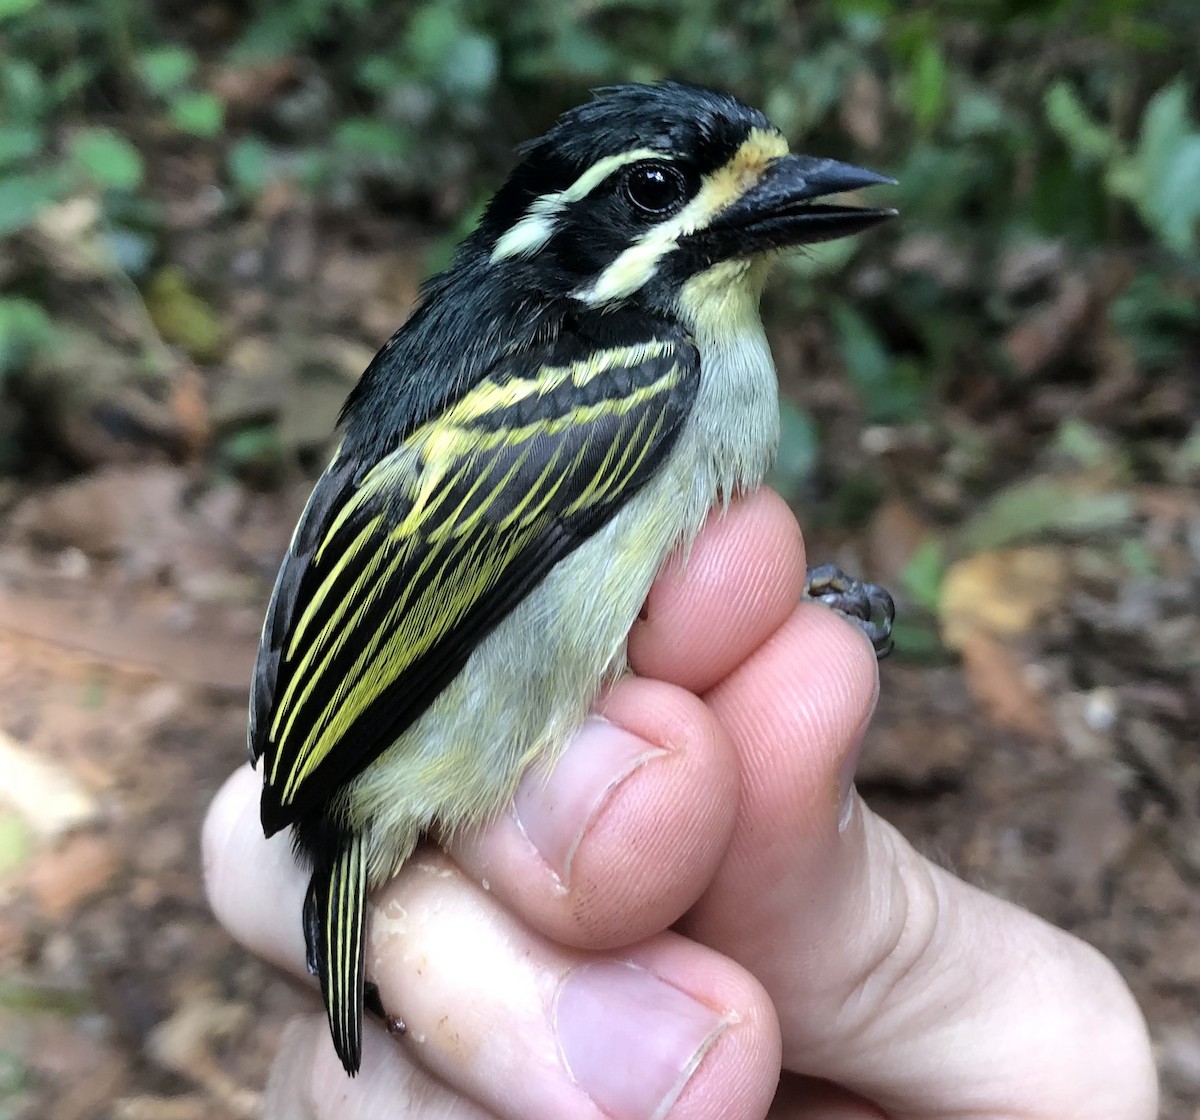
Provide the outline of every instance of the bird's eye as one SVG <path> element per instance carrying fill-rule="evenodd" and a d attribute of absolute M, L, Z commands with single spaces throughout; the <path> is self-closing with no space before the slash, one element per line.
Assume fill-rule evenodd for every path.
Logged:
<path fill-rule="evenodd" d="M 626 175 L 624 181 L 624 191 L 627 197 L 637 208 L 651 214 L 663 214 L 679 206 L 686 199 L 687 183 L 682 172 L 670 164 L 658 162 L 646 162 L 633 167 Z"/>

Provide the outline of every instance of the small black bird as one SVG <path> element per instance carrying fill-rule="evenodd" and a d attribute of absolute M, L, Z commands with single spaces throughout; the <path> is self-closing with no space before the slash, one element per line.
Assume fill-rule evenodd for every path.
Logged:
<path fill-rule="evenodd" d="M 711 507 L 759 485 L 773 457 L 779 431 L 776 377 L 757 307 L 769 265 L 779 251 L 864 230 L 895 212 L 817 203 L 824 196 L 891 181 L 831 160 L 795 155 L 767 118 L 729 95 L 681 83 L 605 88 L 520 151 L 520 161 L 446 271 L 427 282 L 418 308 L 373 360 L 342 410 L 343 438 L 300 519 L 271 597 L 254 674 L 249 727 L 250 758 L 263 767 L 262 824 L 268 836 L 289 825 L 312 875 L 303 915 L 310 969 L 319 977 L 336 1051 L 351 1075 L 360 1064 L 366 895 L 395 874 L 431 825 L 444 831 L 484 822 L 508 803 L 529 764 L 551 762 L 579 726 L 600 687 L 624 671 L 627 634 L 664 559 L 694 539 Z M 823 568 L 810 576 L 809 592 L 858 619 L 882 651 L 888 646 L 892 607 L 886 593 Z"/>

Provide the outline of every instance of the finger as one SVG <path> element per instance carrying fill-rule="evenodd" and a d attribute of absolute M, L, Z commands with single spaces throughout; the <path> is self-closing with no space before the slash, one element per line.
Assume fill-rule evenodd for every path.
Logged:
<path fill-rule="evenodd" d="M 700 694 L 727 675 L 785 621 L 800 598 L 804 583 L 805 561 L 803 542 L 794 516 L 780 497 L 766 488 L 735 501 L 726 512 L 714 512 L 687 556 L 671 562 L 652 587 L 641 618 L 633 627 L 629 641 L 629 663 L 639 675 L 673 683 Z"/>
<path fill-rule="evenodd" d="M 921 859 L 891 828 L 863 808 L 848 782 L 876 686 L 876 661 L 862 636 L 827 611 L 807 604 L 706 699 L 728 729 L 743 759 L 742 806 L 725 861 L 686 926 L 693 935 L 732 955 L 762 979 L 780 1012 L 787 1068 L 837 1081 L 898 1115 L 941 1115 L 1153 1117 L 1156 1092 L 1145 1027 L 1111 966 L 1086 946 L 1008 904 L 977 891 Z"/>
<path fill-rule="evenodd" d="M 600 704 L 601 716 L 590 719 L 548 777 L 537 768 L 524 778 L 512 810 L 488 828 L 455 837 L 448 848 L 454 858 L 529 925 L 562 943 L 594 949 L 632 943 L 670 926 L 698 899 L 722 858 L 738 808 L 738 775 L 734 753 L 725 733 L 698 698 L 674 686 L 638 679 L 625 679 Z"/>
<path fill-rule="evenodd" d="M 386 1030 L 371 1020 L 363 1024 L 363 1067 L 359 1077 L 348 1078 L 333 1048 L 324 1016 L 316 1014 L 298 1017 L 287 1025 L 271 1070 L 263 1102 L 263 1115 L 271 1120 L 382 1120 L 386 1117 L 404 1117 L 408 1120 L 495 1120 L 495 1115 L 450 1089 L 415 1063 L 388 1035 Z"/>
<path fill-rule="evenodd" d="M 668 932 L 608 957 L 565 948 L 528 929 L 440 852 L 425 849 L 375 898 L 370 916 L 367 968 L 389 1013 L 403 1017 L 406 1029 L 401 1043 L 424 1069 L 500 1117 L 600 1120 L 764 1117 L 779 1075 L 779 1036 L 773 1009 L 757 981 L 725 957 Z M 255 951 L 303 975 L 303 944 L 295 937 L 304 890 L 303 873 L 286 867 L 287 843 L 263 839 L 256 825 L 256 789 L 241 770 L 218 795 L 205 826 L 206 880 L 214 910 L 231 932 Z"/>
<path fill-rule="evenodd" d="M 265 839 L 257 813 L 262 779 L 247 765 L 233 773 L 210 804 L 202 829 L 202 854 L 205 885 L 210 905 L 219 921 L 242 943 L 249 946 L 273 964 L 305 976 L 307 969 L 296 970 L 296 962 L 304 963 L 306 953 L 300 914 L 308 876 L 296 861 L 287 831 Z"/>

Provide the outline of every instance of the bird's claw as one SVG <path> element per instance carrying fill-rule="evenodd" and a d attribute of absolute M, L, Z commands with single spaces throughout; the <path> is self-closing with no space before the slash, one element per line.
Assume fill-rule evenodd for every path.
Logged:
<path fill-rule="evenodd" d="M 803 596 L 829 607 L 841 614 L 857 626 L 870 640 L 878 659 L 886 657 L 893 649 L 892 628 L 895 616 L 895 606 L 891 595 L 882 587 L 850 577 L 834 565 L 828 564 L 808 569 Z"/>

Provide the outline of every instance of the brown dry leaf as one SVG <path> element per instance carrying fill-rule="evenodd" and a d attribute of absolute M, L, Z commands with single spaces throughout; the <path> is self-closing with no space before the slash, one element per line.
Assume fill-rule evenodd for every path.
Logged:
<path fill-rule="evenodd" d="M 1003 340 L 1003 347 L 1016 370 L 1023 376 L 1030 376 L 1049 365 L 1062 354 L 1083 324 L 1091 307 L 1091 293 L 1087 282 L 1074 274 L 1063 277 L 1060 289 L 1053 303 L 1036 309 L 1010 329 Z"/>
<path fill-rule="evenodd" d="M 884 501 L 871 519 L 869 531 L 869 547 L 872 569 L 885 584 L 897 582 L 915 551 L 930 536 L 930 528 L 913 505 L 898 497 L 891 497 Z"/>
<path fill-rule="evenodd" d="M 21 816 L 29 827 L 44 840 L 52 840 L 70 830 L 95 821 L 100 808 L 89 792 L 81 786 L 67 770 L 51 761 L 34 754 L 0 730 L 0 774 L 4 775 L 0 787 L 0 799 L 12 806 Z"/>
<path fill-rule="evenodd" d="M 75 195 L 41 212 L 35 220 L 34 229 L 40 251 L 46 256 L 57 280 L 88 281 L 110 278 L 116 270 L 111 249 L 102 235 L 101 206 L 98 198 L 88 195 Z"/>
<path fill-rule="evenodd" d="M 0 631 L 7 631 L 61 648 L 83 658 L 122 669 L 242 695 L 248 687 L 258 638 L 253 632 L 231 633 L 218 626 L 210 628 L 202 624 L 182 630 L 151 610 L 126 610 L 117 626 L 108 613 L 95 611 L 95 604 L 58 597 L 11 594 L 0 588 Z"/>
<path fill-rule="evenodd" d="M 67 1088 L 54 1100 L 53 1120 L 86 1120 L 107 1114 L 107 1106 L 128 1075 L 125 1062 L 110 1040 L 89 1031 L 76 1020 L 55 1015 L 40 1015 L 27 1022 L 28 1037 L 24 1055 L 25 1063 L 36 1078 Z"/>
<path fill-rule="evenodd" d="M 887 93 L 880 79 L 870 70 L 860 69 L 851 74 L 839 106 L 839 122 L 859 147 L 871 150 L 878 148 L 883 140 L 884 116 L 886 112 Z"/>
<path fill-rule="evenodd" d="M 973 697 L 996 723 L 1042 740 L 1051 740 L 1055 734 L 1055 725 L 1044 705 L 1044 697 L 1031 683 L 1025 667 L 1009 648 L 985 633 L 975 632 L 968 635 L 961 647 L 967 685 Z"/>
<path fill-rule="evenodd" d="M 235 1036 L 243 1030 L 250 1016 L 250 1010 L 246 1005 L 219 999 L 200 987 L 190 994 L 169 1018 L 154 1029 L 149 1039 L 150 1052 L 159 1064 L 187 1078 L 204 1090 L 210 1099 L 235 1116 L 250 1119 L 259 1115 L 260 1101 L 258 1094 L 237 1084 L 214 1058 L 210 1044 L 214 1040 Z"/>
<path fill-rule="evenodd" d="M 196 462 L 202 457 L 209 443 L 212 425 L 204 392 L 204 381 L 196 367 L 190 363 L 184 367 L 167 403 L 168 410 L 178 426 L 179 444 L 185 461 Z"/>
<path fill-rule="evenodd" d="M 1069 570 L 1067 554 L 1064 549 L 1051 547 L 1031 547 L 975 554 L 951 565 L 943 579 L 939 616 L 943 640 L 949 649 L 962 650 L 970 639 L 978 634 L 1000 636 L 1025 633 L 1061 601 Z"/>
<path fill-rule="evenodd" d="M 43 913 L 51 919 L 61 919 L 83 899 L 103 889 L 118 870 L 121 857 L 110 839 L 96 834 L 80 834 L 66 840 L 60 847 L 42 852 L 30 867 L 27 880 Z"/>
<path fill-rule="evenodd" d="M 163 340 L 180 347 L 194 360 L 204 363 L 214 362 L 224 349 L 224 331 L 216 312 L 192 287 L 183 269 L 176 265 L 166 265 L 151 278 L 144 297 L 146 309 Z"/>
<path fill-rule="evenodd" d="M 208 1120 L 212 1115 L 212 1102 L 206 1097 L 196 1094 L 177 1097 L 168 1097 L 145 1095 L 121 1098 L 114 1103 L 112 1114 L 115 1120 Z"/>
<path fill-rule="evenodd" d="M 76 548 L 93 559 L 123 558 L 127 565 L 142 572 L 160 568 L 178 551 L 182 532 L 180 512 L 188 477 L 181 471 L 163 466 L 110 467 L 34 494 L 13 512 L 12 525 L 40 545 L 51 548 Z"/>
<path fill-rule="evenodd" d="M 211 83 L 212 92 L 224 103 L 228 113 L 255 111 L 279 98 L 296 79 L 297 64 L 295 59 L 284 57 L 221 67 L 216 72 Z"/>

